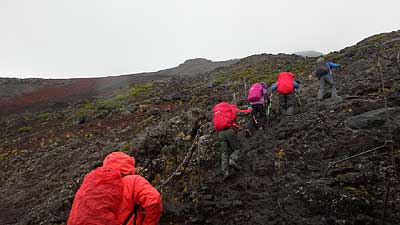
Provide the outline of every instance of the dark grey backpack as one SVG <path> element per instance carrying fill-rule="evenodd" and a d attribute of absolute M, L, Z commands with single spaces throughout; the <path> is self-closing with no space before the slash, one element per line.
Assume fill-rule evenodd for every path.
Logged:
<path fill-rule="evenodd" d="M 321 63 L 323 64 L 319 64 L 316 66 L 315 73 L 318 78 L 322 77 L 324 75 L 328 74 L 330 72 L 330 68 L 329 67 L 326 63 Z"/>

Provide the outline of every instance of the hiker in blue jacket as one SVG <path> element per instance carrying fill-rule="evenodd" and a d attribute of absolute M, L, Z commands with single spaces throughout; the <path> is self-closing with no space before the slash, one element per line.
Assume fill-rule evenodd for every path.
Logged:
<path fill-rule="evenodd" d="M 333 79 L 332 69 L 340 69 L 342 65 L 331 62 L 326 61 L 323 57 L 321 57 L 317 59 L 315 70 L 315 75 L 318 77 L 319 81 L 319 89 L 318 94 L 317 96 L 318 100 L 322 100 L 324 97 L 327 86 L 330 86 L 331 90 L 331 97 L 336 98 L 338 97 L 335 83 Z"/>

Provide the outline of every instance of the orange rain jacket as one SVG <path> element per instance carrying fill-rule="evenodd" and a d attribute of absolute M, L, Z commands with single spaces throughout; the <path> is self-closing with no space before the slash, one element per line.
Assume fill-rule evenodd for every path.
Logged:
<path fill-rule="evenodd" d="M 135 159 L 124 153 L 120 152 L 112 152 L 104 159 L 103 164 L 104 167 L 108 167 L 119 170 L 123 176 L 122 180 L 124 185 L 123 197 L 117 218 L 121 225 L 124 221 L 133 210 L 135 205 L 139 205 L 139 209 L 136 213 L 136 225 L 157 225 L 162 211 L 162 203 L 160 194 L 144 177 L 135 174 Z M 132 225 L 135 217 L 133 215 L 127 224 Z"/>

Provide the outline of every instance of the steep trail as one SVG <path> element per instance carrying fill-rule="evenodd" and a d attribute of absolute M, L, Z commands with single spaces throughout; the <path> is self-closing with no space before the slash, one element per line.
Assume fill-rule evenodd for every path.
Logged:
<path fill-rule="evenodd" d="M 194 77 L 176 77 L 153 83 L 153 87 L 144 95 L 115 102 L 115 98 L 98 99 L 111 103 L 121 103 L 123 107 L 111 105 L 105 108 L 96 101 L 90 102 L 93 108 L 84 111 L 88 121 L 80 125 L 75 119 L 86 105 L 70 102 L 55 112 L 49 105 L 43 112 L 14 115 L 10 118 L 0 117 L 0 130 L 2 143 L 0 147 L 0 169 L 3 175 L 0 180 L 0 224 L 65 224 L 75 194 L 83 177 L 110 152 L 120 150 L 128 152 L 137 159 L 138 171 L 156 187 L 174 173 L 188 153 L 194 139 L 186 138 L 196 125 L 192 122 L 202 122 L 200 140 L 185 172 L 175 178 L 159 191 L 163 193 L 163 213 L 160 224 L 229 224 L 373 225 L 381 224 L 385 200 L 388 199 L 385 215 L 386 225 L 400 225 L 400 112 L 392 113 L 389 120 L 380 118 L 378 122 L 361 129 L 351 129 L 345 121 L 371 111 L 384 109 L 384 94 L 388 102 L 388 107 L 400 109 L 400 72 L 393 61 L 381 59 L 383 74 L 379 73 L 376 55 L 396 56 L 400 49 L 399 32 L 370 37 L 356 45 L 328 55 L 328 59 L 344 66 L 335 76 L 340 95 L 344 97 L 343 101 L 334 101 L 327 99 L 320 103 L 315 98 L 319 83 L 309 75 L 314 60 L 281 54 L 277 55 L 264 54 L 247 57 L 228 67 Z M 252 82 L 261 80 L 274 83 L 277 72 L 290 69 L 299 77 L 302 95 L 302 105 L 294 116 L 277 118 L 273 116 L 269 128 L 247 139 L 240 133 L 243 144 L 242 170 L 230 179 L 223 181 L 220 175 L 220 154 L 217 144 L 217 136 L 212 125 L 212 107 L 222 99 L 230 102 L 234 93 L 243 92 L 243 81 Z M 382 145 L 389 135 L 393 135 L 394 143 L 393 149 L 387 146 L 369 154 L 340 163 L 331 169 L 325 178 L 321 175 L 329 163 Z M 385 176 L 388 171 L 391 175 L 391 183 L 387 189 Z M 375 46 L 384 42 L 390 49 L 382 50 Z"/>
<path fill-rule="evenodd" d="M 220 215 L 216 220 L 209 220 L 210 224 L 222 224 L 220 219 L 224 217 L 225 224 L 266 224 L 266 220 L 270 224 L 305 224 L 306 220 L 298 220 L 298 218 L 291 218 L 291 214 L 298 214 L 302 209 L 291 207 L 291 205 L 283 204 L 291 191 L 287 184 L 287 180 L 294 179 L 298 176 L 307 177 L 311 176 L 318 177 L 320 170 L 320 165 L 307 168 L 306 162 L 301 163 L 309 172 L 299 171 L 305 168 L 294 168 L 294 161 L 304 161 L 301 157 L 302 154 L 297 147 L 300 143 L 290 139 L 289 136 L 295 137 L 296 130 L 301 129 L 305 129 L 298 126 L 292 126 L 291 120 L 300 120 L 304 117 L 304 113 L 286 118 L 282 118 L 281 122 L 271 121 L 270 126 L 266 131 L 257 131 L 254 136 L 248 139 L 241 136 L 243 141 L 242 156 L 242 162 L 243 170 L 235 174 L 233 178 L 225 181 L 221 181 L 213 188 L 209 188 L 210 193 L 215 197 L 214 201 L 219 203 L 210 206 L 219 211 Z M 290 124 L 283 130 L 284 134 L 277 132 L 285 122 Z"/>
<path fill-rule="evenodd" d="M 253 137 L 245 138 L 241 133 L 240 137 L 243 143 L 242 152 L 242 163 L 243 169 L 235 174 L 231 179 L 225 180 L 216 175 L 209 178 L 202 190 L 203 200 L 200 205 L 201 216 L 200 220 L 206 224 L 352 224 L 374 224 L 379 221 L 382 207 L 384 178 L 367 171 L 373 167 L 378 170 L 375 159 L 387 159 L 378 166 L 390 165 L 389 156 L 389 151 L 382 151 L 343 163 L 325 178 L 323 173 L 328 163 L 380 145 L 385 139 L 384 134 L 376 131 L 366 131 L 358 133 L 345 127 L 344 121 L 349 115 L 348 109 L 361 103 L 365 104 L 376 105 L 375 101 L 326 99 L 321 102 L 317 101 L 315 96 L 318 89 L 316 82 L 302 80 L 302 105 L 297 107 L 297 115 L 276 118 L 271 118 L 270 126 L 264 131 L 258 131 Z M 396 219 L 389 218 L 387 224 L 396 224 Z M 339 79 L 344 80 L 343 74 L 337 73 Z"/>

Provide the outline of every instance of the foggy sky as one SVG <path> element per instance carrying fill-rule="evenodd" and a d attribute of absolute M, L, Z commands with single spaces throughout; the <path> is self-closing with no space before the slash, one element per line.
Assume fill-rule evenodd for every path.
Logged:
<path fill-rule="evenodd" d="M 326 53 L 352 45 L 371 35 L 400 29 L 400 0 L 338 0 L 334 1 L 310 0 L 148 0 L 141 1 L 136 0 L 0 0 L 0 77 L 35 77 L 60 78 L 106 76 L 159 70 L 176 66 L 187 59 L 201 57 L 216 61 L 240 58 L 259 53 L 291 53 L 304 50 L 314 50 Z"/>

